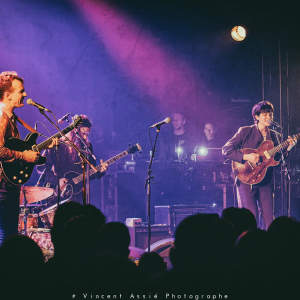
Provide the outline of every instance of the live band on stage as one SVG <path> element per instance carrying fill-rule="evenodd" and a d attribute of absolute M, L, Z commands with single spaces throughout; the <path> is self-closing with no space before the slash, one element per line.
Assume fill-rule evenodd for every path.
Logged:
<path fill-rule="evenodd" d="M 203 140 L 196 139 L 184 128 L 187 121 L 182 113 L 175 113 L 161 122 L 151 125 L 148 130 L 155 128 L 157 132 L 155 142 L 150 151 L 150 159 L 144 160 L 149 166 L 145 187 L 147 187 L 147 208 L 142 196 L 138 204 L 127 204 L 123 200 L 123 206 L 112 209 L 121 213 L 109 219 L 113 221 L 125 222 L 123 211 L 129 211 L 129 218 L 136 217 L 154 224 L 169 223 L 159 214 L 165 207 L 178 206 L 187 212 L 182 217 L 193 213 L 208 212 L 220 213 L 226 207 L 236 205 L 247 208 L 259 219 L 257 201 L 259 202 L 265 229 L 273 220 L 272 200 L 272 186 L 273 166 L 279 165 L 279 159 L 284 161 L 299 138 L 299 133 L 282 142 L 280 134 L 268 127 L 276 129 L 280 127 L 273 119 L 274 106 L 269 102 L 263 101 L 255 105 L 252 110 L 254 125 L 241 127 L 235 135 L 225 144 L 212 122 L 205 123 Z M 72 122 L 69 121 L 70 113 L 63 116 L 58 123 L 65 122 L 69 125 L 62 130 L 45 113 L 53 113 L 42 105 L 35 102 L 31 99 L 27 99 L 27 104 L 35 106 L 49 121 L 56 129 L 57 133 L 37 145 L 37 139 L 41 134 L 14 114 L 14 109 L 23 107 L 26 94 L 23 84 L 23 79 L 14 72 L 4 72 L 0 74 L 2 82 L 1 91 L 1 106 L 0 154 L 1 158 L 0 225 L 0 242 L 12 234 L 21 233 L 27 234 L 34 229 L 48 230 L 52 227 L 54 215 L 58 205 L 72 200 L 85 205 L 89 203 L 89 181 L 102 178 L 110 165 L 131 154 L 133 163 L 133 153 L 141 152 L 142 147 L 137 143 L 106 161 L 100 160 L 100 164 L 96 163 L 93 147 L 88 137 L 92 129 L 92 124 L 88 117 L 82 114 L 73 116 Z M 161 139 L 157 139 L 161 126 L 172 122 L 172 133 Z M 17 122 L 21 124 L 31 132 L 24 140 L 20 139 Z M 37 171 L 40 177 L 34 186 L 25 186 L 32 174 Z M 154 174 L 158 185 L 152 188 L 153 194 L 150 202 L 150 184 L 153 179 L 152 167 L 158 171 Z M 129 171 L 135 172 L 136 165 L 125 164 Z M 157 208 L 154 221 L 150 216 L 150 211 Z M 232 202 L 234 198 L 233 186 L 237 188 L 236 203 Z M 133 188 L 128 198 L 134 198 L 135 191 Z M 127 182 L 126 186 L 134 186 L 135 182 Z M 104 213 L 109 214 L 102 202 Z M 133 210 L 138 206 L 143 208 L 139 210 Z M 120 192 L 120 197 L 127 193 Z M 233 174 L 234 181 L 230 178 Z M 144 170 L 146 165 L 142 164 Z"/>

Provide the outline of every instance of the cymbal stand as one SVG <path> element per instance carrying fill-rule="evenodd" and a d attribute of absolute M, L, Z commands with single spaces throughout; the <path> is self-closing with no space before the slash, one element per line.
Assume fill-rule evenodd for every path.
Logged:
<path fill-rule="evenodd" d="M 281 170 L 281 174 L 284 174 L 285 182 L 282 182 L 286 184 L 285 185 L 281 185 L 281 194 L 282 202 L 283 204 L 286 198 L 286 191 L 289 191 L 291 182 L 290 171 L 287 163 L 285 159 L 283 151 L 284 149 L 280 147 L 280 152 L 282 161 Z M 287 206 L 289 207 L 283 207 L 283 211 L 284 215 L 286 212 L 289 217 L 290 215 L 290 201 L 288 201 Z M 276 133 L 275 135 L 277 140 L 278 145 L 281 145 L 279 140 L 278 135 L 276 130 L 278 126 L 273 125 L 273 127 Z M 282 130 L 283 132 L 283 127 Z"/>
<path fill-rule="evenodd" d="M 90 171 L 89 165 L 84 164 L 87 166 L 84 169 L 86 170 L 86 174 L 87 174 L 86 178 L 84 177 L 82 178 L 86 181 L 83 181 L 83 185 L 85 188 L 86 195 L 85 193 L 86 203 L 89 204 L 90 202 L 90 181 L 89 177 Z M 88 160 L 89 158 L 89 154 L 96 162 L 96 158 L 95 156 L 88 147 L 86 143 L 80 136 L 77 130 L 75 132 L 76 137 L 80 140 L 84 147 L 87 157 Z"/>
<path fill-rule="evenodd" d="M 28 211 L 27 206 L 28 202 L 26 196 L 25 189 L 23 189 L 24 198 L 23 201 L 24 209 L 23 207 L 24 217 L 23 221 L 24 225 L 24 235 L 27 235 L 27 225 Z"/>

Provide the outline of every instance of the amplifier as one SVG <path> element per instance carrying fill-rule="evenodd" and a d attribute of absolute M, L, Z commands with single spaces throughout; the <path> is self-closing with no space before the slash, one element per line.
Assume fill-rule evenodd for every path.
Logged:
<path fill-rule="evenodd" d="M 195 204 L 193 205 L 181 205 L 159 206 L 155 206 L 155 223 L 165 225 L 170 226 L 172 235 L 173 233 L 174 235 L 175 229 L 182 220 L 188 216 L 202 213 L 205 214 L 210 213 L 219 214 L 221 213 L 220 209 L 208 204 Z"/>
<path fill-rule="evenodd" d="M 148 246 L 148 226 L 136 226 L 134 227 L 128 227 L 131 239 L 130 246 L 133 247 L 137 247 L 145 250 Z M 170 226 L 155 225 L 151 225 L 151 238 L 150 243 L 151 245 L 156 242 L 160 240 L 162 240 L 171 237 L 170 228 Z"/>

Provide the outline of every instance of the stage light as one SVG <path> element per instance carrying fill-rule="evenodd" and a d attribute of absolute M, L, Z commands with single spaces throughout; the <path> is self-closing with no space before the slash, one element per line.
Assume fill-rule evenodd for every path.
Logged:
<path fill-rule="evenodd" d="M 242 41 L 244 40 L 246 36 L 246 32 L 245 28 L 244 28 L 241 26 L 235 26 L 231 31 L 231 35 L 234 40 L 237 41 Z"/>
<path fill-rule="evenodd" d="M 179 155 L 183 153 L 184 151 L 182 147 L 177 147 L 176 151 L 178 154 Z"/>
<path fill-rule="evenodd" d="M 198 150 L 198 154 L 202 156 L 206 156 L 208 153 L 208 149 L 205 147 L 199 147 Z"/>

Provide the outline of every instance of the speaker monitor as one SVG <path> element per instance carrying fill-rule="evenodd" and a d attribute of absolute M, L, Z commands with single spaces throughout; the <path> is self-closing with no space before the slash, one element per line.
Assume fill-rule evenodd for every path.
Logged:
<path fill-rule="evenodd" d="M 137 226 L 135 227 L 128 227 L 131 238 L 131 241 L 130 246 L 132 247 L 136 247 L 147 250 L 148 246 L 148 227 L 146 226 Z M 170 230 L 170 226 L 151 225 L 151 236 L 150 245 L 151 245 L 160 240 L 166 239 L 171 237 Z"/>
<path fill-rule="evenodd" d="M 170 226 L 172 235 L 174 233 L 176 228 L 181 221 L 187 217 L 195 214 L 220 213 L 217 208 L 212 207 L 212 205 L 200 204 L 196 204 L 194 205 L 181 205 L 159 206 L 155 206 L 155 223 Z"/>

